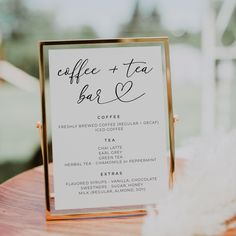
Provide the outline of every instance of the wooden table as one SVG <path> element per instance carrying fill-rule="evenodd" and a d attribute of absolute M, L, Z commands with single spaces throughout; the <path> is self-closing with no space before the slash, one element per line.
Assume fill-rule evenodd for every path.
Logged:
<path fill-rule="evenodd" d="M 130 217 L 122 218 L 83 220 L 71 220 L 55 221 L 45 222 L 44 194 L 43 179 L 42 166 L 23 173 L 11 179 L 0 186 L 0 236 L 23 235 L 31 235 L 29 236 L 38 235 L 63 235 L 104 236 L 141 236 L 142 223 L 144 218 L 142 217 Z M 224 236 L 236 236 L 236 230 L 232 231 L 228 231 Z"/>

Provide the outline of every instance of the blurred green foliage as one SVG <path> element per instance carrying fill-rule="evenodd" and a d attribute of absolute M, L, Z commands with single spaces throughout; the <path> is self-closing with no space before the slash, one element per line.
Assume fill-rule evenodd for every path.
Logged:
<path fill-rule="evenodd" d="M 190 33 L 183 30 L 179 30 L 178 32 L 172 32 L 168 30 L 162 25 L 162 20 L 158 8 L 153 8 L 149 14 L 145 14 L 141 9 L 139 1 L 137 1 L 133 11 L 132 17 L 131 17 L 130 21 L 120 27 L 118 34 L 118 37 L 139 37 L 141 36 L 146 37 L 151 36 L 149 37 L 160 36 L 168 36 L 172 44 L 180 43 L 188 44 L 198 48 L 200 48 L 200 32 L 196 33 Z"/>
<path fill-rule="evenodd" d="M 54 12 L 46 11 L 39 11 L 28 9 L 23 0 L 0 0 L 0 35 L 2 34 L 3 43 L 2 44 L 3 52 L 0 58 L 2 57 L 16 66 L 38 78 L 37 42 L 41 40 L 63 39 L 82 38 L 94 38 L 97 36 L 92 27 L 86 25 L 78 29 L 58 31 L 56 29 L 54 20 L 55 18 Z"/>

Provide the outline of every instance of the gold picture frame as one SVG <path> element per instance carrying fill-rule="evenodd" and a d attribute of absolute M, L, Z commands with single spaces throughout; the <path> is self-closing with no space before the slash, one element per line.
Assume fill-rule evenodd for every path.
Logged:
<path fill-rule="evenodd" d="M 94 46 L 104 46 L 114 45 L 125 46 L 129 45 L 133 46 L 144 45 L 153 45 L 157 44 L 163 46 L 163 50 L 166 84 L 168 123 L 169 160 L 169 187 L 172 188 L 173 182 L 173 177 L 175 169 L 175 156 L 174 133 L 174 122 L 175 122 L 173 114 L 171 81 L 170 63 L 169 46 L 169 42 L 167 37 L 146 37 L 144 38 L 124 38 L 104 39 L 82 40 L 70 40 L 48 41 L 40 41 L 38 45 L 39 51 L 39 63 L 40 85 L 41 108 L 42 116 L 42 122 L 37 123 L 37 126 L 40 130 L 40 138 L 44 170 L 45 190 L 46 212 L 46 220 L 55 220 L 81 218 L 113 217 L 118 216 L 143 215 L 146 214 L 146 206 L 116 207 L 112 207 L 104 209 L 97 208 L 95 209 L 83 209 L 82 211 L 76 210 L 62 210 L 64 211 L 55 210 L 54 205 L 54 198 L 51 171 L 52 166 L 49 163 L 50 156 L 49 151 L 49 140 L 47 127 L 49 121 L 47 115 L 46 88 L 45 84 L 47 71 L 47 63 L 45 57 L 45 50 L 51 47 L 61 47 L 59 46 L 68 47 L 66 46 L 75 47 L 78 45 L 83 45 L 87 47 Z"/>

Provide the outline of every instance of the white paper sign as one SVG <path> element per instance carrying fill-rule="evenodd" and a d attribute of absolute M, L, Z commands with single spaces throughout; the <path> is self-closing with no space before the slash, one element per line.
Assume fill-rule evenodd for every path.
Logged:
<path fill-rule="evenodd" d="M 53 157 L 55 204 L 55 210 L 141 205 L 158 203 L 158 198 L 168 190 L 168 180 L 166 130 L 167 125 L 165 95 L 165 79 L 163 75 L 161 47 L 157 46 L 139 47 L 93 48 L 69 49 L 49 49 L 49 66 Z"/>

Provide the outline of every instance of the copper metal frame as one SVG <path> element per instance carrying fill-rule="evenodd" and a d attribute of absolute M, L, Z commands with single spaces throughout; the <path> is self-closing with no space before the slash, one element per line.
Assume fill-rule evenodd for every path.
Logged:
<path fill-rule="evenodd" d="M 108 45 L 117 44 L 121 45 L 123 44 L 146 43 L 158 43 L 162 44 L 164 48 L 165 66 L 165 70 L 167 94 L 168 113 L 169 135 L 170 154 L 169 163 L 169 187 L 172 188 L 173 184 L 173 177 L 175 169 L 175 157 L 174 134 L 174 127 L 175 119 L 173 115 L 172 97 L 171 82 L 170 61 L 169 48 L 169 41 L 167 37 L 146 37 L 144 38 L 124 38 L 104 39 L 82 40 L 70 40 L 48 41 L 40 41 L 38 45 L 39 49 L 39 65 L 40 81 L 41 101 L 42 123 L 38 121 L 37 127 L 39 128 L 40 132 L 41 147 L 44 167 L 45 190 L 46 212 L 46 220 L 58 220 L 62 219 L 85 218 L 110 217 L 120 216 L 137 215 L 142 215 L 146 214 L 146 210 L 144 206 L 136 209 L 123 209 L 109 208 L 109 210 L 103 211 L 96 211 L 87 213 L 53 213 L 51 201 L 53 195 L 50 190 L 49 169 L 49 154 L 48 150 L 47 129 L 46 104 L 45 87 L 45 70 L 44 47 L 51 46 L 86 45 Z"/>

